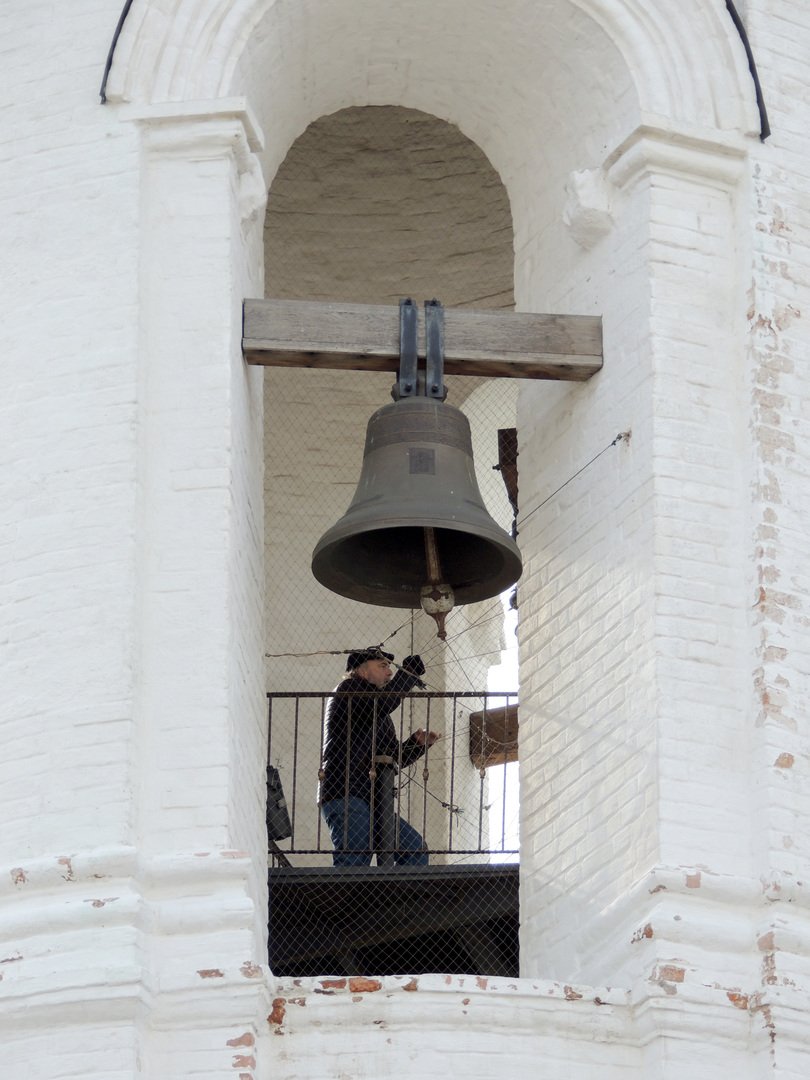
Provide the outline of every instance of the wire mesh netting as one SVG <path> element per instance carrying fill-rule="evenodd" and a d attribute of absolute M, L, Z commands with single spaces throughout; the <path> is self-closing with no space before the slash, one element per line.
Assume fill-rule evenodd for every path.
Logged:
<path fill-rule="evenodd" d="M 361 475 L 366 426 L 372 413 L 390 401 L 390 373 L 270 369 L 265 372 L 265 543 L 268 716 L 268 832 L 270 847 L 270 964 L 275 973 L 296 975 L 442 972 L 517 973 L 517 712 L 513 598 L 506 594 L 450 611 L 445 642 L 437 637 L 437 624 L 420 609 L 382 608 L 337 595 L 317 582 L 311 572 L 311 555 L 319 539 L 345 512 Z M 266 231 L 267 295 L 293 299 L 336 299 L 371 304 L 437 296 L 448 306 L 511 306 L 511 221 L 505 193 L 489 162 L 457 129 L 409 109 L 349 109 L 313 124 L 290 153 L 271 188 Z M 330 825 L 318 798 L 335 686 L 345 677 L 349 654 L 371 644 L 395 655 L 395 673 L 406 656 L 420 656 L 426 670 L 385 718 L 372 707 L 370 745 L 384 761 L 364 761 L 368 787 L 357 821 L 356 790 L 340 789 Z M 513 380 L 449 377 L 448 403 L 463 411 L 470 423 L 476 479 L 488 513 L 509 533 L 517 510 L 516 384 Z M 435 732 L 439 739 L 414 758 L 407 749 L 418 731 Z M 378 745 L 384 719 L 390 724 L 388 744 Z M 354 705 L 355 737 L 360 723 L 360 706 Z"/>
<path fill-rule="evenodd" d="M 278 389 L 269 409 L 279 447 L 272 464 L 289 485 L 290 499 L 275 486 L 268 503 L 297 502 L 294 546 L 285 542 L 283 506 L 268 524 L 268 596 L 269 763 L 278 799 L 286 803 L 290 829 L 277 828 L 271 846 L 271 967 L 280 974 L 365 973 L 437 971 L 516 972 L 517 866 L 493 865 L 517 860 L 517 792 L 513 770 L 517 755 L 516 668 L 508 662 L 514 640 L 509 618 L 513 611 L 509 595 L 454 609 L 447 618 L 447 640 L 438 639 L 436 624 L 422 610 L 383 609 L 335 595 L 316 583 L 309 570 L 310 555 L 319 537 L 344 512 L 362 466 L 362 414 L 357 417 L 355 440 L 330 443 L 329 482 L 303 468 L 311 435 L 310 425 L 297 423 Z M 394 774 L 388 786 L 394 798 L 393 819 L 413 828 L 424 843 L 426 865 L 409 861 L 399 831 L 387 842 L 379 837 L 384 810 L 382 796 L 371 789 L 365 840 L 332 836 L 318 800 L 318 782 L 323 780 L 329 702 L 346 670 L 349 652 L 372 644 L 395 656 L 395 671 L 407 655 L 419 655 L 425 666 L 421 688 L 407 693 L 394 712 Z M 510 405 L 497 384 L 483 384 L 466 399 L 473 430 L 479 484 L 490 512 L 508 529 L 513 513 L 498 456 L 498 437 Z M 440 738 L 412 763 L 402 761 L 402 748 L 419 731 L 435 732 Z M 421 932 L 439 908 L 450 929 Z M 332 865 L 350 847 L 359 865 Z M 362 895 L 363 920 L 357 919 L 359 878 L 370 886 Z M 367 773 L 384 768 L 369 759 L 362 766 Z M 338 952 L 324 951 L 323 942 L 341 943 Z M 488 693 L 499 670 L 503 681 Z"/>

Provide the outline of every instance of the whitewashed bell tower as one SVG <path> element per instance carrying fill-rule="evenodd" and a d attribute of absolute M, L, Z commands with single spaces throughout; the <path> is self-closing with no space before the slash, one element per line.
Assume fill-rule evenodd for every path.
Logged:
<path fill-rule="evenodd" d="M 807 377 L 808 227 L 805 177 L 810 16 L 792 0 L 517 0 L 411 0 L 397 5 L 345 0 L 115 0 L 9 0 L 0 15 L 6 161 L 0 182 L 6 308 L 0 329 L 4 373 L 2 766 L 0 1056 L 8 1076 L 146 1078 L 432 1075 L 439 1060 L 472 1077 L 520 1076 L 540 1058 L 550 1078 L 807 1075 L 808 815 Z M 363 105 L 403 106 L 455 124 L 486 156 L 508 192 L 513 224 L 516 309 L 602 316 L 605 368 L 587 384 L 522 388 L 518 403 L 522 499 L 536 506 L 623 431 L 631 433 L 528 521 L 521 535 L 521 979 L 504 981 L 436 975 L 343 983 L 280 983 L 268 969 L 263 811 L 265 614 L 262 373 L 242 358 L 242 300 L 264 295 L 262 234 L 267 191 L 292 144 L 319 117 Z M 120 22 L 100 105 L 97 90 L 119 16 Z"/>

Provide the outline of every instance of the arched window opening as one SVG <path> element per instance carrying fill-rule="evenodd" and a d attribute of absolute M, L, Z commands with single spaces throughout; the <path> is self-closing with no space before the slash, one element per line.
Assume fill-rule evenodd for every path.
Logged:
<path fill-rule="evenodd" d="M 372 607 L 334 595 L 313 580 L 310 557 L 318 538 L 346 509 L 360 475 L 366 424 L 371 414 L 390 399 L 391 375 L 378 373 L 267 369 L 265 376 L 265 511 L 267 684 L 270 697 L 270 763 L 285 798 L 292 836 L 278 839 L 271 867 L 270 965 L 278 974 L 377 974 L 424 971 L 517 974 L 517 867 L 502 824 L 503 795 L 492 805 L 490 772 L 471 743 L 471 731 L 491 741 L 493 730 L 476 728 L 471 716 L 488 712 L 489 702 L 515 706 L 517 685 L 487 694 L 488 669 L 499 664 L 505 643 L 502 598 L 458 608 L 449 617 L 447 642 L 436 639 L 436 625 L 422 612 Z M 504 186 L 481 151 L 453 126 L 425 114 L 392 106 L 344 109 L 311 125 L 293 146 L 271 186 L 265 229 L 266 295 L 275 298 L 395 304 L 401 297 L 438 298 L 448 307 L 512 308 L 512 221 Z M 417 830 L 428 848 L 428 866 L 333 865 L 333 843 L 317 804 L 329 693 L 345 674 L 349 651 L 378 643 L 401 663 L 405 656 L 419 653 L 425 664 L 424 689 L 408 694 L 393 715 L 399 742 L 421 727 L 439 732 L 440 740 L 397 777 L 397 813 Z M 498 432 L 515 428 L 517 388 L 513 380 L 448 377 L 449 403 L 464 411 L 471 425 L 478 483 L 489 512 L 508 531 L 515 517 L 506 486 Z"/>

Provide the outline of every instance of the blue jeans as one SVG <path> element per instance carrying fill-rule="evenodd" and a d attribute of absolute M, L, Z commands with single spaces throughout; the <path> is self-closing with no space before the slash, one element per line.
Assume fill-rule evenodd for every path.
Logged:
<path fill-rule="evenodd" d="M 352 866 L 371 865 L 370 841 L 371 819 L 369 802 L 353 795 L 345 798 L 331 800 L 322 804 L 321 810 L 330 832 L 334 849 L 333 866 Z M 422 836 L 406 821 L 400 816 L 397 849 L 394 854 L 394 864 L 423 866 L 428 864 L 428 855 Z"/>

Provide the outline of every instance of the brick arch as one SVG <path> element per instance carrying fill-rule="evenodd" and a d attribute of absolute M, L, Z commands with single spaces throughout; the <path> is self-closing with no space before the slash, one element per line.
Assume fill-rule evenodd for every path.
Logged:
<path fill-rule="evenodd" d="M 274 0 L 134 0 L 117 43 L 107 86 L 108 101 L 173 101 L 214 99 L 257 87 L 271 69 L 262 67 L 261 58 L 293 83 L 302 37 L 311 72 L 324 71 L 330 86 L 314 88 L 321 105 L 306 121 L 350 104 L 376 103 L 374 78 L 366 80 L 370 101 L 357 100 L 356 70 L 329 62 L 352 52 L 352 43 L 358 41 L 377 70 L 401 60 L 410 67 L 429 51 L 429 42 L 438 41 L 445 57 L 464 54 L 481 37 L 500 54 L 495 68 L 505 82 L 514 82 L 517 96 L 526 89 L 520 68 L 520 55 L 539 42 L 545 65 L 556 58 L 542 51 L 545 34 L 573 29 L 566 61 L 576 78 L 578 55 L 584 65 L 600 58 L 600 48 L 616 49 L 633 81 L 639 112 L 751 134 L 757 129 L 757 113 L 745 53 L 730 17 L 720 1 L 684 0 L 676 7 L 633 0 L 525 0 L 512 8 L 512 18 L 493 20 L 483 0 L 456 0 L 441 7 L 440 18 L 430 0 L 424 0 L 424 18 L 415 4 L 404 19 L 395 4 L 370 8 L 360 0 L 342 2 L 336 23 L 326 0 L 301 0 L 293 5 Z M 463 96 L 455 102 L 433 70 L 433 84 L 437 90 L 432 108 L 439 116 L 455 105 L 454 121 L 464 127 Z M 394 76 L 391 86 L 406 90 L 402 79 Z M 390 99 L 388 103 L 416 105 L 414 101 Z"/>

